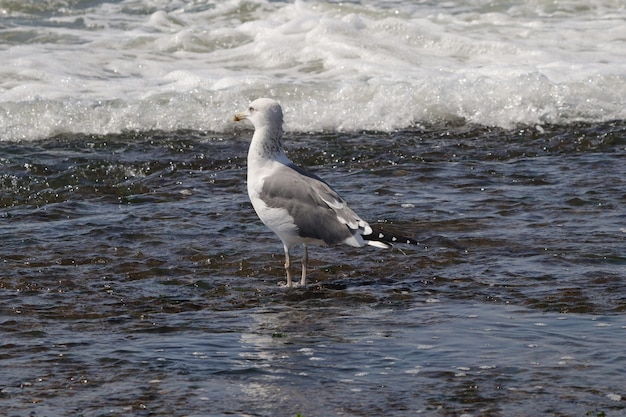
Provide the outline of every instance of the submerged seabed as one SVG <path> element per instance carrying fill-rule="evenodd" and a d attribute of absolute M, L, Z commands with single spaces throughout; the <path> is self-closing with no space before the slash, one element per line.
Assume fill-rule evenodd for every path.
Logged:
<path fill-rule="evenodd" d="M 626 123 L 614 122 L 513 130 L 444 125 L 393 133 L 291 135 L 287 143 L 291 158 L 325 178 L 371 223 L 415 237 L 422 245 L 385 251 L 370 248 L 311 249 L 311 285 L 289 291 L 283 288 L 282 247 L 257 219 L 245 193 L 245 158 L 250 132 L 240 131 L 228 137 L 198 131 L 129 133 L 105 136 L 72 135 L 31 142 L 0 142 L 0 214 L 2 275 L 0 279 L 0 396 L 6 416 L 220 416 L 224 415 L 285 416 L 404 416 L 408 413 L 430 415 L 626 415 L 624 335 L 625 331 L 626 201 Z"/>

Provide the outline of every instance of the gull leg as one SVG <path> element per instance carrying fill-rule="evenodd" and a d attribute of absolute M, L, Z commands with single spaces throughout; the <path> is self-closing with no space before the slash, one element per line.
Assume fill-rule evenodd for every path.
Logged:
<path fill-rule="evenodd" d="M 302 262 L 301 286 L 305 286 L 306 282 L 307 269 L 308 259 L 308 249 L 306 244 L 303 244 L 303 253 L 301 262 Z"/>
<path fill-rule="evenodd" d="M 284 248 L 285 256 L 285 262 L 284 266 L 286 271 L 287 283 L 287 287 L 291 288 L 292 286 L 291 268 L 290 261 L 290 256 L 289 249 L 285 244 Z"/>

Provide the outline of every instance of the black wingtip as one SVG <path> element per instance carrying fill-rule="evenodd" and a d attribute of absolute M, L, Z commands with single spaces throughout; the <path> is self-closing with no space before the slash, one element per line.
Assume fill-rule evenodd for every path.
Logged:
<path fill-rule="evenodd" d="M 399 244 L 420 245 L 420 242 L 410 238 L 387 232 L 379 230 L 374 230 L 371 234 L 362 236 L 364 240 L 375 241 L 391 244 Z"/>

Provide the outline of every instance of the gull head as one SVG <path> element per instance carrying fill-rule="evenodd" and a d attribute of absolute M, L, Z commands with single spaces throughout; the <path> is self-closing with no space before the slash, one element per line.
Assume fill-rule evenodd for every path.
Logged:
<path fill-rule="evenodd" d="M 282 130 L 283 118 L 283 113 L 280 104 L 274 100 L 267 98 L 260 98 L 251 102 L 247 110 L 235 114 L 233 121 L 250 120 L 256 129 L 268 127 L 274 130 L 278 129 Z"/>

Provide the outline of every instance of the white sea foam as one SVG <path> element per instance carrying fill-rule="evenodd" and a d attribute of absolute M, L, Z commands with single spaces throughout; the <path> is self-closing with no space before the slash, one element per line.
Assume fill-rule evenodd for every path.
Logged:
<path fill-rule="evenodd" d="M 307 1 L 283 2 L 232 0 L 188 3 L 180 0 L 124 1 L 119 3 L 91 2 L 87 8 L 68 8 L 65 2 L 27 0 L 17 11 L 0 3 L 0 63 L 0 140 L 37 139 L 68 132 L 104 134 L 126 130 L 191 129 L 226 132 L 233 129 L 232 114 L 260 95 L 278 98 L 284 105 L 288 130 L 311 131 L 395 130 L 421 123 L 456 121 L 506 127 L 580 121 L 593 122 L 626 118 L 626 11 L 621 1 L 597 0 L 494 2 L 476 0 L 416 3 L 408 0 L 340 3 Z"/>

